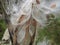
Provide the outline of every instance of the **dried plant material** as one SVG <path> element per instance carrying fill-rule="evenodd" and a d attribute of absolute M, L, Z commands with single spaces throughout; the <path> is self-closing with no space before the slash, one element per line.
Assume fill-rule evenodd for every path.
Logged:
<path fill-rule="evenodd" d="M 6 16 L 6 20 L 8 18 L 9 21 L 6 22 L 10 22 L 8 24 L 8 29 L 10 33 L 10 36 L 12 41 L 11 41 L 13 45 L 34 45 L 32 44 L 36 42 L 35 38 L 36 40 L 37 38 L 35 37 L 38 37 L 38 39 L 41 43 L 41 45 L 47 45 L 47 40 L 44 39 L 47 38 L 47 37 L 51 39 L 51 35 L 52 36 L 54 40 L 55 36 L 55 35 L 59 35 L 56 37 L 60 36 L 60 34 L 59 36 L 60 30 L 59 31 L 60 27 L 59 29 L 60 21 L 56 20 L 55 18 L 56 18 L 60 17 L 59 13 L 60 15 L 60 10 L 59 6 L 60 8 L 59 4 L 60 4 L 59 0 L 58 1 L 56 0 L 12 0 L 6 1 L 8 0 L 1 0 L 5 2 L 1 2 L 3 3 L 3 6 L 7 14 Z M 57 44 L 60 42 L 58 41 L 59 42 L 55 44 Z M 42 39 L 43 42 L 41 42 Z M 9 17 L 7 16 L 10 15 Z M 39 32 L 39 37 L 38 35 Z M 57 39 L 59 39 L 58 37 Z M 58 33 L 55 33 L 56 32 Z M 43 44 L 44 43 L 46 44 Z"/>

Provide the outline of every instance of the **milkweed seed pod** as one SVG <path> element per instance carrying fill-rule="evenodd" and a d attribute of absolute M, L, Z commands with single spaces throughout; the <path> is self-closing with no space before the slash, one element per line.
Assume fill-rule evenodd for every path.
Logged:
<path fill-rule="evenodd" d="M 10 16 L 9 20 L 10 22 L 8 26 L 8 28 L 10 35 L 10 39 L 11 37 L 12 43 L 14 45 L 47 45 L 51 40 L 49 40 L 49 39 L 51 35 L 52 34 L 53 34 L 54 30 L 56 29 L 57 31 L 58 27 L 56 27 L 55 23 L 56 25 L 58 21 L 59 22 L 56 18 L 59 18 L 60 16 L 60 7 L 59 3 L 60 5 L 60 0 L 4 0 L 4 2 L 2 2 L 4 9 L 7 15 L 11 15 Z M 53 37 L 55 36 L 53 35 L 52 35 L 52 39 L 53 39 L 55 39 Z M 52 42 L 54 45 L 54 41 L 52 40 Z M 51 30 L 51 31 L 48 30 L 52 29 Z M 59 35 L 58 31 L 57 32 Z M 41 43 L 39 42 L 42 41 Z M 57 20 L 57 22 L 55 21 Z"/>

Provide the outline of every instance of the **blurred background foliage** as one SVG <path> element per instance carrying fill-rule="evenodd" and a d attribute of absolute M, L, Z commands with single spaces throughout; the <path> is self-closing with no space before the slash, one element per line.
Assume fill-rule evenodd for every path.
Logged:
<path fill-rule="evenodd" d="M 6 24 L 4 18 L 2 6 L 1 1 L 0 4 L 0 41 L 2 37 L 6 28 Z"/>
<path fill-rule="evenodd" d="M 54 45 L 60 45 L 60 18 L 55 18 L 55 17 L 52 13 L 51 15 L 47 16 L 47 21 L 46 26 L 41 29 L 39 29 L 38 34 L 38 35 L 36 43 L 37 43 L 40 41 L 41 43 L 46 36 L 46 40 L 50 40 L 49 44 Z"/>
<path fill-rule="evenodd" d="M 4 20 L 2 18 L 0 21 L 0 41 L 2 37 L 6 28 L 6 24 Z"/>

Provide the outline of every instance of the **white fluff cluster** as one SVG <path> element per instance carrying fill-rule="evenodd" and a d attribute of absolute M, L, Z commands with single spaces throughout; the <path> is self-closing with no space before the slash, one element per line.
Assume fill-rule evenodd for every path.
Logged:
<path fill-rule="evenodd" d="M 40 0 L 40 4 L 36 4 L 35 1 L 36 0 L 31 1 L 33 0 L 18 0 L 18 3 L 16 4 L 13 2 L 16 0 L 10 0 L 10 5 L 7 5 L 7 11 L 6 9 L 8 15 L 10 13 L 11 14 L 11 18 L 10 19 L 12 24 L 15 25 L 19 25 L 23 24 L 30 19 L 31 15 L 33 19 L 34 18 L 40 25 L 45 26 L 45 24 L 47 20 L 46 16 L 48 15 L 46 14 L 50 15 L 48 14 L 53 14 L 57 17 L 59 17 L 60 15 L 60 7 L 59 3 L 60 5 L 60 0 Z M 18 36 L 18 42 L 21 42 L 23 39 L 25 35 L 25 33 L 24 29 L 21 29 L 18 34 L 19 38 Z M 18 19 L 20 18 L 22 14 L 26 16 L 24 20 L 20 23 L 18 23 Z M 51 5 L 56 6 L 53 8 L 51 8 Z M 34 3 L 33 5 L 33 9 L 32 7 L 32 3 Z M 53 5 L 54 2 L 55 5 Z M 22 32 L 23 32 L 23 33 L 22 34 Z M 21 36 L 22 36 L 22 37 L 21 38 Z M 20 39 L 20 40 L 19 41 L 19 39 Z"/>

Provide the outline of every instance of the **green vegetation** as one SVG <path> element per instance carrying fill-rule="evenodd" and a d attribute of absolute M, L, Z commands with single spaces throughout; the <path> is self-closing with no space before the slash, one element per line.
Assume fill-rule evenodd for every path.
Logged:
<path fill-rule="evenodd" d="M 0 20 L 0 41 L 2 37 L 6 28 L 6 24 L 4 20 Z"/>
<path fill-rule="evenodd" d="M 47 16 L 47 22 L 45 28 L 44 26 L 42 30 L 41 28 L 38 32 L 38 37 L 36 42 L 42 42 L 45 37 L 46 37 L 46 40 L 50 40 L 50 44 L 53 45 L 60 45 L 60 18 L 55 18 L 54 15 L 51 14 L 50 16 Z"/>

